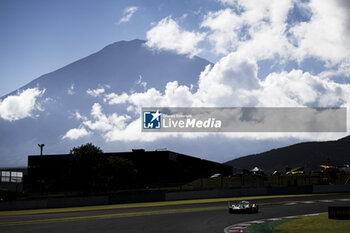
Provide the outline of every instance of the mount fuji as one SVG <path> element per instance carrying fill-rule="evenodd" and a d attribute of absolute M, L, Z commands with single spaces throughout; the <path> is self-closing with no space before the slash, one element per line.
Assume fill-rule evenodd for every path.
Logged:
<path fill-rule="evenodd" d="M 88 141 L 95 143 L 106 151 L 118 151 L 129 150 L 137 146 L 148 147 L 143 144 L 137 143 L 131 144 L 120 142 L 106 142 L 103 138 L 92 136 L 83 139 L 75 140 L 63 139 L 66 132 L 80 124 L 76 119 L 90 114 L 92 107 L 96 101 L 96 97 L 106 90 L 115 93 L 128 93 L 145 91 L 146 87 L 163 91 L 168 81 L 177 81 L 179 85 L 192 86 L 195 90 L 200 74 L 210 62 L 198 57 L 190 57 L 165 51 L 154 51 L 148 48 L 143 40 L 134 40 L 116 42 L 105 47 L 101 50 L 93 54 L 50 73 L 45 74 L 7 95 L 0 98 L 0 103 L 6 107 L 0 108 L 0 130 L 1 134 L 0 143 L 0 167 L 11 166 L 22 166 L 27 164 L 27 154 L 38 154 L 39 150 L 37 143 L 45 143 L 44 153 L 68 153 L 72 147 Z M 125 106 L 119 106 L 104 104 L 103 112 L 122 114 L 126 112 Z M 28 90 L 36 91 L 36 100 L 35 104 L 26 97 Z M 29 106 L 35 107 L 27 112 L 26 118 L 5 111 L 23 112 Z M 29 101 L 25 105 L 17 107 L 13 104 L 16 97 Z M 150 144 L 149 149 L 157 149 L 152 146 L 159 146 Z"/>

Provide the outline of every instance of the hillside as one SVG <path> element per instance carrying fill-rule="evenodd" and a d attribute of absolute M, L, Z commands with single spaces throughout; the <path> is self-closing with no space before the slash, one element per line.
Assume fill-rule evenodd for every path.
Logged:
<path fill-rule="evenodd" d="M 240 168 L 251 169 L 256 166 L 263 169 L 267 172 L 271 172 L 275 169 L 283 172 L 286 166 L 293 168 L 301 166 L 304 166 L 306 171 L 320 170 L 320 164 L 327 164 L 329 158 L 330 165 L 342 165 L 346 163 L 350 163 L 350 136 L 348 136 L 335 141 L 315 142 L 310 142 L 300 143 L 285 147 L 271 150 L 263 153 L 249 155 L 232 160 L 225 163 L 235 168 Z"/>
<path fill-rule="evenodd" d="M 61 153 L 68 152 L 72 147 L 88 141 L 93 142 L 103 148 L 107 148 L 105 138 L 93 135 L 89 138 L 84 138 L 84 141 L 64 140 L 62 138 L 68 130 L 78 127 L 80 122 L 76 117 L 76 111 L 83 116 L 90 116 L 93 104 L 98 103 L 103 107 L 103 113 L 111 115 L 115 113 L 121 115 L 128 113 L 126 105 L 110 105 L 103 100 L 104 96 L 93 96 L 87 92 L 99 88 L 103 94 L 110 93 L 123 94 L 121 93 L 143 92 L 147 89 L 153 88 L 162 91 L 167 83 L 176 80 L 181 85 L 192 86 L 196 89 L 199 75 L 210 62 L 204 59 L 197 57 L 190 58 L 186 55 L 180 55 L 165 51 L 154 51 L 145 46 L 145 41 L 136 39 L 129 41 L 120 41 L 109 45 L 97 52 L 50 73 L 41 76 L 22 87 L 0 98 L 0 102 L 8 97 L 15 96 L 19 93 L 30 88 L 37 88 L 44 91 L 42 96 L 37 98 L 38 110 L 29 117 L 14 121 L 10 121 L 0 118 L 0 129 L 1 135 L 7 135 L 0 138 L 0 166 L 24 166 L 27 162 L 27 155 L 38 153 L 38 143 L 45 143 L 44 153 Z M 131 149 L 128 145 L 114 143 L 109 149 L 113 151 Z"/>

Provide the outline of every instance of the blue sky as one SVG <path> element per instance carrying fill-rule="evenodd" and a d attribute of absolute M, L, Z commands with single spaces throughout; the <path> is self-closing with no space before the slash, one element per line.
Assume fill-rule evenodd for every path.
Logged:
<path fill-rule="evenodd" d="M 2 65 L 0 72 L 0 97 L 22 86 L 41 75 L 50 72 L 99 50 L 109 44 L 121 40 L 146 39 L 146 34 L 154 24 L 167 17 L 171 17 L 185 30 L 202 32 L 208 29 L 200 26 L 204 19 L 210 12 L 214 13 L 224 9 L 232 9 L 239 14 L 244 8 L 233 1 L 206 0 L 178 1 L 174 0 L 168 1 L 153 0 L 149 1 L 120 1 L 106 0 L 102 1 L 92 0 L 58 1 L 32 0 L 28 1 L 10 0 L 0 0 L 0 61 Z M 294 7 L 290 9 L 286 20 L 290 27 L 302 22 L 309 22 L 313 11 L 303 6 L 311 1 L 293 1 Z M 316 74 L 322 70 L 325 61 L 320 60 L 312 56 L 306 56 L 297 64 L 294 59 L 282 67 L 289 70 L 297 67 Z M 208 41 L 201 41 L 202 51 L 199 55 L 213 62 L 217 61 L 223 54 L 212 53 L 208 47 Z M 277 67 L 272 59 L 268 61 L 259 61 L 260 65 L 259 70 L 263 77 L 272 71 L 280 70 L 282 66 Z M 138 7 L 128 22 L 119 23 L 125 9 L 132 6 Z M 338 81 L 347 82 L 342 76 L 337 76 Z M 244 26 L 240 30 L 244 33 Z"/>
<path fill-rule="evenodd" d="M 194 24 L 198 24 L 200 17 L 204 13 L 203 9 L 212 10 L 219 7 L 219 3 L 215 1 L 119 1 L 109 0 L 105 1 L 91 0 L 82 1 L 76 0 L 72 1 L 62 0 L 58 1 L 34 0 L 27 1 L 13 0 L 0 0 L 0 62 L 3 66 L 0 70 L 0 96 L 7 94 L 45 73 L 50 72 L 99 50 L 109 44 L 121 40 L 146 39 L 146 33 L 151 27 L 151 22 L 157 22 L 170 14 L 175 18 L 179 18 L 186 13 L 199 11 L 198 15 L 194 14 L 188 17 L 184 23 L 185 28 L 192 29 Z M 131 6 L 137 6 L 138 10 L 134 14 L 128 23 L 118 23 L 123 16 L 124 9 Z"/>

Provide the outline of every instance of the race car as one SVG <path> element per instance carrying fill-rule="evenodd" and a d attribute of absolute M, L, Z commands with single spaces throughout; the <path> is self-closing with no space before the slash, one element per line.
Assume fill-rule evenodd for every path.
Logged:
<path fill-rule="evenodd" d="M 254 203 L 255 204 L 253 204 L 248 201 L 242 201 L 234 204 L 228 203 L 229 205 L 229 209 L 228 209 L 230 214 L 241 213 L 258 213 L 258 209 L 259 209 L 258 205 Z"/>

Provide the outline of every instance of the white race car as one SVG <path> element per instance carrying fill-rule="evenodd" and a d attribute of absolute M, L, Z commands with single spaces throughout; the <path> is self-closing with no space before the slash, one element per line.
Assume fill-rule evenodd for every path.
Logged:
<path fill-rule="evenodd" d="M 258 205 L 254 203 L 255 204 L 253 204 L 248 201 L 242 201 L 237 203 L 231 204 L 229 201 L 229 209 L 228 209 L 230 214 L 241 213 L 258 213 L 258 209 L 259 209 Z"/>

